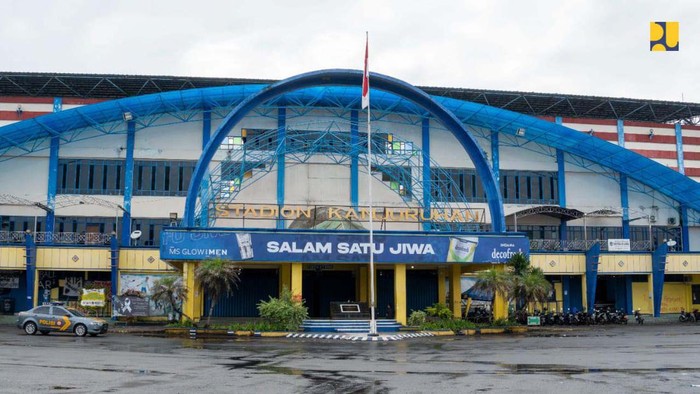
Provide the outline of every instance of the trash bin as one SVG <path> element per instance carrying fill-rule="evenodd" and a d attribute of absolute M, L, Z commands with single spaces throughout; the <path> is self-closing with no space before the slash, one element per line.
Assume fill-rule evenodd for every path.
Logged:
<path fill-rule="evenodd" d="M 15 311 L 15 299 L 13 298 L 4 298 L 0 304 L 0 313 L 4 314 L 5 315 L 13 315 Z"/>

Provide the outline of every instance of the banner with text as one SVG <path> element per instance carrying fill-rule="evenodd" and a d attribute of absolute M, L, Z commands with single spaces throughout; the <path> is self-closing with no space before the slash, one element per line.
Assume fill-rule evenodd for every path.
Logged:
<path fill-rule="evenodd" d="M 164 229 L 161 235 L 160 257 L 164 260 L 200 260 L 218 257 L 236 261 L 269 262 L 281 261 L 358 263 L 369 261 L 369 252 L 373 249 L 375 261 L 379 263 L 477 263 L 504 262 L 517 253 L 529 254 L 529 240 L 523 236 L 500 236 L 453 234 L 437 235 L 405 234 L 374 234 L 374 248 L 370 247 L 368 234 L 362 233 L 334 234 L 305 232 L 269 232 L 176 230 Z"/>

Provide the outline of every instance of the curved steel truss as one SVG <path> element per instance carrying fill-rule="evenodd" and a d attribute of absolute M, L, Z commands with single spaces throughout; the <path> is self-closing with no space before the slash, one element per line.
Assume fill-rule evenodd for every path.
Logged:
<path fill-rule="evenodd" d="M 239 145 L 226 146 L 227 152 L 225 159 L 211 165 L 208 176 L 202 184 L 200 198 L 195 212 L 198 223 L 214 226 L 221 212 L 215 207 L 234 202 L 240 193 L 271 172 L 278 164 L 279 157 L 284 156 L 285 167 L 316 161 L 349 166 L 353 157 L 357 158 L 359 172 L 367 173 L 366 135 L 354 139 L 349 131 L 350 126 L 333 121 L 323 130 L 298 129 L 288 126 L 280 139 L 278 129 L 257 130 L 255 137 L 247 137 L 247 141 Z M 373 130 L 372 147 L 372 176 L 401 197 L 406 206 L 427 209 L 432 213 L 438 213 L 429 220 L 433 227 L 449 231 L 482 230 L 483 213 L 471 209 L 465 196 L 456 184 L 446 185 L 444 180 L 452 178 L 437 163 L 431 160 L 431 179 L 423 180 L 423 152 L 412 142 L 388 136 L 382 129 Z M 445 219 L 456 210 L 463 212 L 472 212 L 472 216 L 462 221 L 451 221 Z M 424 207 L 424 191 L 431 195 L 429 207 Z"/>

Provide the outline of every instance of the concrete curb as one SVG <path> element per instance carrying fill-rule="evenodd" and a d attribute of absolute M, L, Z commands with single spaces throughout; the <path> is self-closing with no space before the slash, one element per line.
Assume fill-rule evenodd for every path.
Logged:
<path fill-rule="evenodd" d="M 433 331 L 423 331 L 431 334 L 434 336 L 452 336 L 456 335 L 456 333 L 450 330 L 437 330 Z"/>

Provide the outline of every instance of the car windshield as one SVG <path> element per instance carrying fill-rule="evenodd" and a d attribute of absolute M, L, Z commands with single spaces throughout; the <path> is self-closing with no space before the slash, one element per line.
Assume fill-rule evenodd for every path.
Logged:
<path fill-rule="evenodd" d="M 74 315 L 80 317 L 85 317 L 85 315 L 81 312 L 75 309 L 73 309 L 69 308 L 68 311 L 72 313 Z"/>

